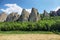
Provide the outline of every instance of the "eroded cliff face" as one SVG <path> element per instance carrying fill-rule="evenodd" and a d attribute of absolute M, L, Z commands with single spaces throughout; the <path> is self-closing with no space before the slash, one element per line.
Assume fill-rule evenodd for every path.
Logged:
<path fill-rule="evenodd" d="M 7 15 L 5 12 L 2 12 L 0 15 L 0 22 L 2 22 L 6 21 Z"/>
<path fill-rule="evenodd" d="M 18 13 L 14 12 L 12 12 L 12 13 L 8 15 L 6 21 L 17 21 L 20 16 Z"/>
<path fill-rule="evenodd" d="M 23 9 L 19 19 L 18 20 L 23 22 L 28 21 L 29 16 L 29 12 L 28 12 L 24 9 Z"/>
<path fill-rule="evenodd" d="M 29 16 L 29 21 L 35 22 L 39 20 L 40 19 L 40 15 L 38 13 L 37 9 L 34 8 L 33 7 Z"/>

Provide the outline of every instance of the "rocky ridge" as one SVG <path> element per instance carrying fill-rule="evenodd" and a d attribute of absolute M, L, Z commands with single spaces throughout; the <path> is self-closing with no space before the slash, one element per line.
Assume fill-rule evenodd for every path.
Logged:
<path fill-rule="evenodd" d="M 4 12 L 0 13 L 0 22 L 5 22 L 6 21 L 7 22 L 14 21 L 27 22 L 27 21 L 34 22 L 39 21 L 41 18 L 39 13 L 37 9 L 33 8 L 32 7 L 31 13 L 27 12 L 24 8 L 22 11 L 21 15 L 20 16 L 17 12 L 13 12 L 8 15 L 6 15 L 8 14 Z M 60 9 L 56 10 L 58 11 L 50 11 L 50 13 L 49 13 L 45 10 L 44 9 L 43 15 L 44 17 L 55 16 L 60 16 Z"/>
<path fill-rule="evenodd" d="M 37 10 L 38 9 L 32 8 L 31 13 L 28 12 L 24 9 L 23 8 L 22 12 L 20 16 L 17 12 L 13 12 L 8 15 L 5 14 L 7 13 L 4 13 L 0 14 L 0 22 L 4 22 L 4 21 L 8 22 L 13 21 L 19 21 L 23 22 L 30 21 L 34 22 L 39 20 L 40 19 L 40 15 Z"/>

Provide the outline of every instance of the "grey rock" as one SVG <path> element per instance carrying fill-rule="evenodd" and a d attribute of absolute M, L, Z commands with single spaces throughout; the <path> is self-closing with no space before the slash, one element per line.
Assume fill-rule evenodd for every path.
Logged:
<path fill-rule="evenodd" d="M 43 15 L 44 17 L 48 17 L 49 16 L 48 11 L 47 13 L 45 9 Z"/>
<path fill-rule="evenodd" d="M 2 12 L 0 15 L 0 22 L 2 22 L 6 21 L 7 15 L 5 12 Z"/>
<path fill-rule="evenodd" d="M 60 10 L 59 8 L 56 12 L 59 17 L 60 15 Z"/>
<path fill-rule="evenodd" d="M 37 9 L 34 8 L 33 7 L 29 16 L 29 21 L 34 22 L 38 21 L 40 16 L 38 13 Z"/>
<path fill-rule="evenodd" d="M 6 21 L 17 21 L 20 16 L 17 12 L 12 12 L 12 13 L 8 15 Z"/>
<path fill-rule="evenodd" d="M 50 16 L 58 16 L 56 12 L 57 11 L 50 11 Z"/>
<path fill-rule="evenodd" d="M 19 21 L 24 22 L 28 21 L 29 16 L 29 12 L 28 12 L 24 9 L 23 9 L 19 19 Z"/>

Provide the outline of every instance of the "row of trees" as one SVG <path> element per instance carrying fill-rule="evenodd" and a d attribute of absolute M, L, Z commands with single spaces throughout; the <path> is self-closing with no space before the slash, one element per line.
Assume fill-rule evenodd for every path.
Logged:
<path fill-rule="evenodd" d="M 1 22 L 0 25 L 0 31 L 59 31 L 60 33 L 60 20 L 41 20 L 37 22 Z"/>

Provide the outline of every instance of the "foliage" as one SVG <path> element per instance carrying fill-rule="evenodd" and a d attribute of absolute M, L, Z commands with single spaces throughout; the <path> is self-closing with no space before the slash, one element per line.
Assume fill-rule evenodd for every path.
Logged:
<path fill-rule="evenodd" d="M 60 32 L 60 17 L 58 16 L 54 16 L 56 17 L 51 17 L 47 18 L 45 17 L 40 20 L 37 22 L 16 22 L 18 21 L 14 22 L 0 22 L 0 31 L 47 31 Z"/>
<path fill-rule="evenodd" d="M 37 22 L 0 22 L 0 31 L 51 31 L 56 32 L 60 32 L 60 20 L 41 20 Z"/>

